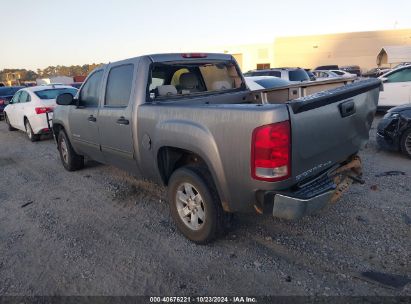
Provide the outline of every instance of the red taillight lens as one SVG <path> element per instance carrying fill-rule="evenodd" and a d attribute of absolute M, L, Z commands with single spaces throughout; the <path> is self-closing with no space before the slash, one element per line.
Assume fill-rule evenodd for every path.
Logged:
<path fill-rule="evenodd" d="M 35 110 L 36 114 L 43 114 L 49 112 L 53 112 L 53 107 L 36 107 Z"/>
<path fill-rule="evenodd" d="M 207 56 L 206 54 L 202 53 L 187 53 L 180 55 L 184 58 L 206 58 Z"/>
<path fill-rule="evenodd" d="M 0 98 L 0 105 L 4 105 L 5 104 L 5 100 Z"/>
<path fill-rule="evenodd" d="M 291 143 L 290 122 L 287 121 L 263 126 L 255 129 L 252 136 L 251 159 L 251 172 L 254 179 L 273 182 L 289 178 L 291 173 Z"/>

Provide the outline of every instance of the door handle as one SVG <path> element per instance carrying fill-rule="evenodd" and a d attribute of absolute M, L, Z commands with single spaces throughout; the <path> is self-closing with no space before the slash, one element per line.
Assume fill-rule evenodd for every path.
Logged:
<path fill-rule="evenodd" d="M 92 115 L 91 114 L 88 118 L 88 121 L 92 122 L 96 122 L 98 120 Z"/>
<path fill-rule="evenodd" d="M 340 109 L 340 113 L 342 117 L 346 117 L 352 115 L 356 112 L 356 109 L 355 104 L 353 100 L 349 100 L 339 105 Z"/>
<path fill-rule="evenodd" d="M 117 124 L 123 125 L 127 125 L 129 124 L 129 120 L 125 119 L 122 115 L 116 122 L 117 122 Z"/>

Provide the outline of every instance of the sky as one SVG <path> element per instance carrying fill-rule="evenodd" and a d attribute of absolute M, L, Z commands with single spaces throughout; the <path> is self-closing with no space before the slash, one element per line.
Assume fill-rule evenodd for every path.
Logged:
<path fill-rule="evenodd" d="M 276 37 L 318 34 L 411 28 L 411 0 L 345 0 L 341 1 L 323 0 L 281 0 L 236 0 L 180 0 L 71 0 L 67 1 L 45 0 L 0 0 L 1 31 L 0 38 L 0 70 L 6 68 L 25 68 L 34 70 L 52 65 L 78 65 L 114 61 L 145 54 L 167 52 L 184 52 L 208 50 L 213 47 L 229 45 L 272 42 Z"/>

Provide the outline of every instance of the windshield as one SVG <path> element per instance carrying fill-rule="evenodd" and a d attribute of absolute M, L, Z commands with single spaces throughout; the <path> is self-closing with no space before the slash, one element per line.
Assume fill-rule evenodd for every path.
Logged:
<path fill-rule="evenodd" d="M 289 80 L 292 81 L 306 81 L 310 80 L 308 75 L 306 71 L 301 69 L 299 69 L 295 70 L 289 71 Z"/>
<path fill-rule="evenodd" d="M 56 99 L 57 97 L 58 96 L 64 93 L 69 93 L 73 95 L 74 96 L 76 95 L 78 90 L 74 88 L 61 88 L 57 89 L 48 89 L 34 92 L 39 98 L 44 100 L 47 99 Z"/>
<path fill-rule="evenodd" d="M 290 84 L 286 81 L 281 79 L 262 79 L 260 80 L 256 80 L 255 82 L 264 88 L 269 89 L 269 88 L 273 88 L 281 86 L 286 86 Z"/>
<path fill-rule="evenodd" d="M 193 94 L 197 95 L 214 92 L 221 92 L 238 89 L 244 87 L 241 77 L 234 62 L 230 61 L 220 61 L 216 62 L 194 63 L 156 63 L 152 65 L 151 78 L 149 82 L 149 93 L 151 98 L 187 96 Z"/>

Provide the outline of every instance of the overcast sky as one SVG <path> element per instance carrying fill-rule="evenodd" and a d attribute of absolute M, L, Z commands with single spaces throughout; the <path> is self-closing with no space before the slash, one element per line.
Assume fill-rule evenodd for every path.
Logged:
<path fill-rule="evenodd" d="M 66 1 L 46 0 L 0 0 L 1 29 L 0 40 L 0 69 L 9 68 L 22 68 L 33 69 L 42 68 L 52 65 L 65 65 L 108 62 L 149 53 L 180 51 L 200 51 L 209 47 L 260 42 L 270 42 L 281 36 L 377 30 L 400 28 L 411 28 L 411 0 L 346 0 L 342 1 L 320 0 L 301 1 L 295 0 L 280 1 L 268 0 L 202 0 L 174 0 L 70 0 Z"/>

